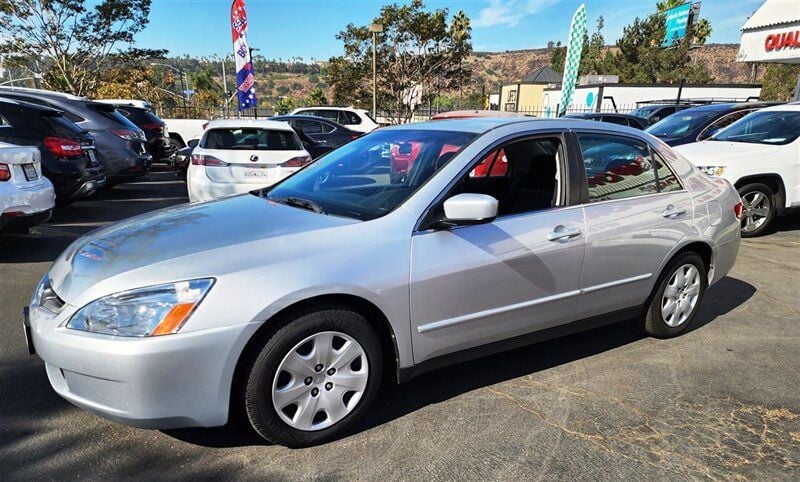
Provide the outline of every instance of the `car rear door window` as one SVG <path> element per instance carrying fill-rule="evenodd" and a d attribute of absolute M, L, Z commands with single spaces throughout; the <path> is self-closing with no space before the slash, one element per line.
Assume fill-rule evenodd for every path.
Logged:
<path fill-rule="evenodd" d="M 580 133 L 578 138 L 583 157 L 589 196 L 589 202 L 594 202 L 635 197 L 658 192 L 655 172 L 648 145 L 641 141 L 628 137 L 591 133 Z"/>
<path fill-rule="evenodd" d="M 348 125 L 357 125 L 362 122 L 361 118 L 356 114 L 352 112 L 348 111 L 340 111 L 340 119 L 341 117 L 340 123 Z"/>

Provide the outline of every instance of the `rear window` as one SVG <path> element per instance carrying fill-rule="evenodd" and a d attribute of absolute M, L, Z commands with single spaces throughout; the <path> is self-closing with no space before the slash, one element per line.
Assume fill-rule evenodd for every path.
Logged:
<path fill-rule="evenodd" d="M 60 136 L 70 137 L 81 134 L 84 130 L 60 114 L 46 114 L 41 116 L 49 134 Z"/>
<path fill-rule="evenodd" d="M 98 113 L 111 120 L 127 128 L 134 130 L 139 129 L 136 125 L 119 112 L 111 105 L 91 102 L 87 102 L 87 107 L 93 111 Z"/>
<path fill-rule="evenodd" d="M 152 113 L 144 109 L 122 108 L 118 108 L 116 109 L 129 120 L 139 127 L 155 123 L 159 124 L 163 124 L 162 120 Z"/>
<path fill-rule="evenodd" d="M 207 131 L 202 147 L 209 149 L 238 150 L 289 151 L 301 150 L 296 136 L 293 131 L 274 130 L 257 128 L 215 128 Z"/>

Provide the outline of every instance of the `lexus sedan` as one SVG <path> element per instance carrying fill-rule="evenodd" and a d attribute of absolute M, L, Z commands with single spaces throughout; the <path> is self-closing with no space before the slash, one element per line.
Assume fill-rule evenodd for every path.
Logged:
<path fill-rule="evenodd" d="M 240 413 L 263 439 L 293 447 L 318 444 L 344 435 L 369 411 L 384 376 L 402 383 L 425 371 L 524 344 L 633 318 L 647 334 L 667 339 L 689 330 L 708 286 L 722 279 L 734 264 L 740 243 L 741 200 L 728 181 L 707 177 L 658 139 L 628 127 L 571 119 L 484 118 L 410 124 L 378 130 L 339 148 L 274 185 L 221 200 L 177 206 L 136 217 L 88 234 L 68 247 L 37 286 L 24 319 L 29 348 L 43 359 L 53 389 L 73 404 L 116 421 L 143 428 L 210 427 L 226 424 L 233 413 Z M 362 166 L 388 162 L 385 153 L 406 143 L 417 146 L 417 156 L 404 179 L 393 182 L 389 168 L 366 170 Z M 503 161 L 503 170 L 484 165 Z"/>

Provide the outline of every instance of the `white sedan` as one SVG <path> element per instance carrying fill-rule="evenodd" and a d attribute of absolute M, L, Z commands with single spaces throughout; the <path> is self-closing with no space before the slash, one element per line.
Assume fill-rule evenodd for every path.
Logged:
<path fill-rule="evenodd" d="M 187 183 L 190 202 L 205 201 L 248 192 L 273 185 L 312 161 L 311 157 L 294 131 L 287 123 L 264 120 L 240 120 L 218 120 L 210 122 L 198 145 L 193 151 L 187 175 Z"/>
<path fill-rule="evenodd" d="M 46 221 L 50 218 L 55 200 L 55 195 L 52 183 L 42 175 L 40 152 L 36 147 L 24 147 L 0 142 L 0 232 L 27 232 L 28 228 Z"/>

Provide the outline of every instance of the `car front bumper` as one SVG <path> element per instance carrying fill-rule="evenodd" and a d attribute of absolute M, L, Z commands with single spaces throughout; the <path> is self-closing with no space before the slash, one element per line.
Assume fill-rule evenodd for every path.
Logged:
<path fill-rule="evenodd" d="M 251 324 L 148 338 L 115 337 L 75 331 L 62 326 L 76 309 L 67 314 L 53 315 L 43 308 L 31 308 L 29 314 L 31 347 L 45 363 L 48 378 L 54 390 L 61 396 L 78 407 L 115 421 L 140 428 L 163 429 L 185 427 L 210 427 L 223 425 L 227 422 L 233 374 L 239 354 L 258 326 Z"/>

